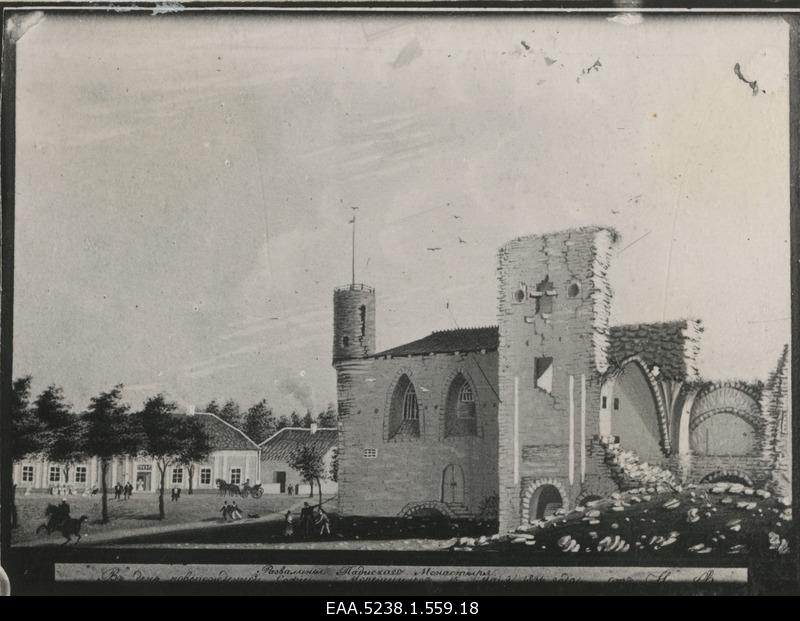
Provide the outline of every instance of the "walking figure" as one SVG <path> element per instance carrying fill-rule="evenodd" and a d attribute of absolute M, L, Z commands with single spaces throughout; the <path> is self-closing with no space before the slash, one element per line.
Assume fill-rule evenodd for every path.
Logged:
<path fill-rule="evenodd" d="M 230 512 L 231 508 L 228 504 L 226 500 L 220 510 L 222 514 L 224 521 L 226 522 L 230 521 Z"/>
<path fill-rule="evenodd" d="M 319 528 L 319 535 L 321 536 L 330 535 L 330 521 L 326 512 L 320 506 L 318 510 L 319 514 L 315 525 Z"/>
<path fill-rule="evenodd" d="M 308 502 L 304 502 L 304 506 L 301 510 L 300 517 L 300 525 L 302 536 L 307 538 L 313 535 L 313 508 L 309 506 Z"/>
<path fill-rule="evenodd" d="M 242 519 L 242 514 L 236 502 L 234 501 L 230 509 L 233 519 L 236 520 Z"/>
<path fill-rule="evenodd" d="M 121 483 L 117 482 L 114 487 L 114 499 L 117 500 L 121 500 L 122 488 Z"/>
<path fill-rule="evenodd" d="M 286 537 L 290 537 L 294 535 L 293 520 L 292 515 L 290 510 L 287 510 L 285 517 L 285 529 L 284 533 Z"/>

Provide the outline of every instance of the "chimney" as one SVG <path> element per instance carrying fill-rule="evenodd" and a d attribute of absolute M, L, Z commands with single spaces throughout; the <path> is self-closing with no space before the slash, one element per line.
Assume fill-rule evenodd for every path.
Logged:
<path fill-rule="evenodd" d="M 188 416 L 192 416 L 195 415 L 196 411 L 196 406 L 194 405 L 189 405 L 187 408 L 187 414 Z"/>
<path fill-rule="evenodd" d="M 310 430 L 311 434 L 315 434 L 317 431 L 318 427 L 316 422 L 312 422 L 310 426 Z"/>

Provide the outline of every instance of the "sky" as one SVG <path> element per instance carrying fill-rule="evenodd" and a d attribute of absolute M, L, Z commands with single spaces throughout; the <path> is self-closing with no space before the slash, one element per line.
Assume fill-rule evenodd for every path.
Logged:
<path fill-rule="evenodd" d="M 778 17 L 645 17 L 633 23 L 596 16 L 298 16 L 49 16 L 33 22 L 18 41 L 14 374 L 33 374 L 35 391 L 56 382 L 76 408 L 85 408 L 90 397 L 121 382 L 132 406 L 161 391 L 184 406 L 234 398 L 245 406 L 266 397 L 278 412 L 322 408 L 335 399 L 335 375 L 331 366 L 333 288 L 350 282 L 352 206 L 357 206 L 356 280 L 376 287 L 378 350 L 422 337 L 433 330 L 496 324 L 496 250 L 510 238 L 592 224 L 613 226 L 622 236 L 611 266 L 612 324 L 701 317 L 705 325 L 699 371 L 708 379 L 766 379 L 789 335 L 788 25 Z"/>

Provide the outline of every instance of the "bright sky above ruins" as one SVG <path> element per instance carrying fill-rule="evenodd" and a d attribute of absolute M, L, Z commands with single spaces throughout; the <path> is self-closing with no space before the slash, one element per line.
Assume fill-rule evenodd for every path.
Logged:
<path fill-rule="evenodd" d="M 246 405 L 266 395 L 278 409 L 321 407 L 335 398 L 335 377 L 330 366 L 332 289 L 350 279 L 350 205 L 358 206 L 357 280 L 376 286 L 378 349 L 418 338 L 433 330 L 496 323 L 496 249 L 511 237 L 588 224 L 611 224 L 623 237 L 611 268 L 614 324 L 699 316 L 707 326 L 699 365 L 706 378 L 765 378 L 789 338 L 788 28 L 780 18 L 646 18 L 635 26 L 589 17 L 516 16 L 511 18 L 283 17 L 48 17 L 26 31 L 18 46 L 15 374 L 33 373 L 35 390 L 56 381 L 80 409 L 96 393 L 122 381 L 132 405 L 161 390 L 184 404 L 234 397 Z M 758 95 L 733 73 L 737 62 L 745 79 L 758 81 Z"/>

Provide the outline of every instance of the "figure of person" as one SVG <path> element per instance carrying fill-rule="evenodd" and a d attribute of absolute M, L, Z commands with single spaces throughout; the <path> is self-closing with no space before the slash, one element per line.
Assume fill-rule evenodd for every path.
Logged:
<path fill-rule="evenodd" d="M 316 521 L 316 525 L 319 529 L 319 535 L 321 536 L 330 535 L 330 521 L 328 516 L 321 506 L 318 509 L 318 516 Z"/>
<path fill-rule="evenodd" d="M 171 491 L 171 501 L 174 502 L 178 500 L 178 490 L 177 486 L 174 486 Z"/>
<path fill-rule="evenodd" d="M 302 532 L 303 536 L 307 538 L 313 534 L 313 508 L 309 506 L 308 502 L 304 502 L 304 505 L 301 511 L 301 515 L 300 519 Z"/>
<path fill-rule="evenodd" d="M 224 521 L 227 522 L 230 520 L 230 511 L 231 507 L 228 504 L 226 500 L 220 510 L 222 514 Z"/>
<path fill-rule="evenodd" d="M 133 485 L 128 481 L 126 484 L 125 490 L 127 498 L 128 500 L 132 496 L 133 490 Z"/>
<path fill-rule="evenodd" d="M 230 511 L 233 519 L 236 520 L 242 519 L 242 515 L 241 511 L 236 502 L 237 501 L 233 501 Z"/>
<path fill-rule="evenodd" d="M 116 500 L 120 500 L 122 491 L 122 487 L 120 483 L 118 482 L 117 482 L 114 487 L 114 499 Z"/>
<path fill-rule="evenodd" d="M 144 483 L 143 479 L 139 478 L 138 480 L 137 478 L 136 491 L 140 492 L 144 490 Z"/>
<path fill-rule="evenodd" d="M 293 518 L 290 510 L 287 510 L 285 517 L 285 528 L 284 533 L 286 537 L 292 537 L 294 533 L 293 522 Z"/>
<path fill-rule="evenodd" d="M 291 485 L 287 487 L 287 492 L 289 496 L 293 495 L 293 485 L 292 487 Z"/>
<path fill-rule="evenodd" d="M 70 506 L 66 499 L 62 497 L 61 502 L 56 513 L 56 518 L 54 521 L 54 526 L 58 526 L 63 523 L 66 519 L 70 517 Z"/>

